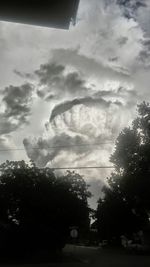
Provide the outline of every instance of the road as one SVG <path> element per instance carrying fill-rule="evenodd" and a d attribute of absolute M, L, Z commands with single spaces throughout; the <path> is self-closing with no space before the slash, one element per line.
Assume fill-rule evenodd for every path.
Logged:
<path fill-rule="evenodd" d="M 55 263 L 25 264 L 17 264 L 18 267 L 87 267 L 132 267 L 150 267 L 150 256 L 146 255 L 139 255 L 129 254 L 122 250 L 112 249 L 106 249 L 108 248 L 102 249 L 93 247 L 75 246 L 68 245 L 64 248 L 62 262 Z M 8 265 L 4 264 L 6 265 L 0 265 L 0 267 L 9 267 L 13 265 Z"/>
<path fill-rule="evenodd" d="M 150 255 L 140 255 L 130 254 L 125 251 L 121 249 L 111 249 L 105 248 L 85 247 L 66 246 L 64 250 L 64 254 L 70 253 L 76 261 L 75 266 L 73 262 L 67 265 L 69 267 L 74 266 L 81 267 L 85 266 L 94 267 L 146 267 L 150 267 Z"/>

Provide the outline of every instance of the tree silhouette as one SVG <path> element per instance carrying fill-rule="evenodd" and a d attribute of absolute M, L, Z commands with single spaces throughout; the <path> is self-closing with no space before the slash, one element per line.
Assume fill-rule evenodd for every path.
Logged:
<path fill-rule="evenodd" d="M 124 129 L 119 135 L 116 141 L 115 151 L 114 152 L 110 159 L 115 166 L 115 170 L 108 179 L 108 187 L 103 187 L 104 195 L 105 195 L 103 199 L 99 199 L 97 211 L 97 217 L 99 232 L 103 237 L 110 239 L 114 236 L 118 236 L 124 233 L 128 233 L 129 234 L 144 228 L 149 223 L 150 211 L 150 107 L 149 103 L 142 102 L 138 107 L 138 117 L 132 122 L 132 126 Z"/>
<path fill-rule="evenodd" d="M 6 227 L 8 228 L 6 232 L 3 244 L 0 243 L 1 247 L 6 248 L 13 251 L 18 249 L 23 250 L 25 249 L 32 250 L 43 248 L 49 248 L 54 249 L 63 247 L 68 237 L 70 227 L 76 225 L 79 229 L 81 233 L 83 229 L 88 229 L 89 225 L 89 210 L 87 199 L 90 195 L 88 187 L 82 177 L 78 173 L 68 171 L 66 175 L 61 177 L 56 177 L 53 171 L 48 168 L 37 168 L 34 163 L 28 164 L 23 161 L 7 161 L 0 166 L 0 225 L 3 233 Z"/>

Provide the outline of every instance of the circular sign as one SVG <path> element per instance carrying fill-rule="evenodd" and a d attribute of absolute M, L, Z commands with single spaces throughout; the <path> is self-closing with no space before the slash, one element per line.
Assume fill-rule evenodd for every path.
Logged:
<path fill-rule="evenodd" d="M 78 231 L 76 229 L 72 229 L 70 233 L 71 237 L 73 238 L 77 238 L 78 234 Z"/>

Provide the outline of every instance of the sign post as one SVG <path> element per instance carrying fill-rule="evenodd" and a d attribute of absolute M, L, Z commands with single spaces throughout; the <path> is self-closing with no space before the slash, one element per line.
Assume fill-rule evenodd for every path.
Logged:
<path fill-rule="evenodd" d="M 72 229 L 70 232 L 71 237 L 75 240 L 78 236 L 78 232 L 77 229 Z"/>
<path fill-rule="evenodd" d="M 78 235 L 78 230 L 74 227 L 73 226 L 70 232 L 70 236 L 72 237 L 73 241 L 73 253 L 77 252 L 76 251 L 76 242 Z"/>

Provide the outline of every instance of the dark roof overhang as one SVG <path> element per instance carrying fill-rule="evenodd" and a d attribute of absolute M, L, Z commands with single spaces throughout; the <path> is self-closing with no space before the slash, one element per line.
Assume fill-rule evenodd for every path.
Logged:
<path fill-rule="evenodd" d="M 41 26 L 46 27 L 51 27 L 65 29 L 69 29 L 70 24 L 71 20 L 74 24 L 75 23 L 79 2 L 81 0 L 19 0 L 21 1 L 15 0 L 1 0 L 0 3 L 0 20 L 3 21 L 8 21 L 12 22 L 28 24 Z"/>

